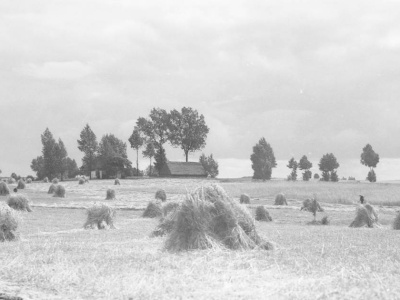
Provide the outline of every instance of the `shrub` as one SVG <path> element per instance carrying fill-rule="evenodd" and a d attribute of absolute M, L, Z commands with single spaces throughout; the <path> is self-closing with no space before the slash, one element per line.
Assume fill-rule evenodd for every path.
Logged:
<path fill-rule="evenodd" d="M 155 195 L 155 199 L 158 199 L 164 202 L 167 199 L 165 190 L 161 189 L 157 190 L 157 191 Z"/>
<path fill-rule="evenodd" d="M 393 229 L 398 230 L 400 230 L 400 211 L 395 218 L 393 222 Z"/>
<path fill-rule="evenodd" d="M 120 181 L 117 177 L 114 182 L 114 185 L 120 185 Z"/>
<path fill-rule="evenodd" d="M 16 240 L 19 238 L 19 234 L 17 230 L 20 222 L 20 218 L 18 212 L 5 205 L 1 204 L 0 204 L 0 241 L 11 241 Z"/>
<path fill-rule="evenodd" d="M 85 184 L 85 179 L 81 177 L 80 179 L 79 177 L 79 184 L 81 185 Z"/>
<path fill-rule="evenodd" d="M 154 218 L 162 216 L 162 210 L 161 206 L 159 202 L 155 202 L 151 201 L 148 204 L 148 205 L 142 215 L 143 218 Z"/>
<path fill-rule="evenodd" d="M 275 201 L 274 205 L 288 205 L 287 202 L 285 195 L 281 193 L 280 193 L 275 197 Z"/>
<path fill-rule="evenodd" d="M 10 196 L 7 201 L 8 206 L 16 210 L 31 212 L 32 212 L 32 210 L 29 203 L 29 199 L 25 196 L 23 195 L 19 195 L 15 194 Z"/>
<path fill-rule="evenodd" d="M 241 194 L 240 199 L 240 203 L 243 204 L 250 204 L 250 197 L 246 194 Z"/>
<path fill-rule="evenodd" d="M 25 183 L 21 178 L 18 182 L 17 189 L 25 189 L 26 185 Z"/>
<path fill-rule="evenodd" d="M 27 178 L 26 182 L 29 184 L 32 183 L 32 179 L 31 178 Z"/>
<path fill-rule="evenodd" d="M 1 181 L 0 184 L 0 195 L 9 195 L 10 193 L 9 187 L 8 186 L 5 182 Z"/>
<path fill-rule="evenodd" d="M 255 219 L 258 221 L 264 221 L 268 222 L 272 221 L 272 220 L 271 216 L 270 216 L 268 211 L 266 210 L 264 206 L 257 206 L 255 213 Z"/>
<path fill-rule="evenodd" d="M 106 192 L 106 200 L 114 200 L 115 198 L 115 191 L 112 189 L 108 189 Z"/>
<path fill-rule="evenodd" d="M 53 197 L 59 197 L 64 198 L 65 196 L 65 190 L 64 186 L 63 186 L 59 184 L 55 188 Z"/>
<path fill-rule="evenodd" d="M 174 213 L 173 226 L 171 231 L 165 242 L 165 249 L 171 251 L 177 251 L 198 249 L 219 248 L 225 248 L 237 250 L 244 250 L 257 248 L 268 249 L 273 249 L 272 244 L 265 241 L 257 234 L 254 221 L 246 207 L 226 196 L 226 192 L 218 185 L 212 184 L 205 187 L 196 189 L 192 194 L 188 194 L 185 200 Z"/>
<path fill-rule="evenodd" d="M 49 194 L 53 194 L 55 191 L 57 185 L 52 183 L 49 188 L 48 193 Z"/>
<path fill-rule="evenodd" d="M 96 204 L 87 209 L 87 219 L 84 225 L 84 229 L 117 229 L 114 225 L 114 219 L 116 215 L 116 211 L 108 205 L 104 204 Z"/>
<path fill-rule="evenodd" d="M 48 177 L 45 177 L 43 180 L 43 182 L 48 183 L 49 181 Z"/>
<path fill-rule="evenodd" d="M 57 177 L 53 179 L 52 182 L 54 184 L 58 184 L 59 183 L 59 179 Z"/>

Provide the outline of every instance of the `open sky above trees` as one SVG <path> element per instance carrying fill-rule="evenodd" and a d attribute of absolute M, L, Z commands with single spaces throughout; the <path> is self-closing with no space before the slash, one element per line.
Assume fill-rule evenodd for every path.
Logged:
<path fill-rule="evenodd" d="M 82 154 L 77 147 L 80 131 L 88 122 L 98 138 L 110 132 L 127 143 L 138 117 L 146 117 L 152 108 L 179 109 L 184 106 L 193 107 L 203 114 L 210 129 L 204 153 L 213 155 L 220 163 L 220 177 L 252 176 L 250 156 L 254 146 L 262 136 L 273 148 L 278 165 L 271 176 L 287 177 L 287 161 L 293 156 L 297 161 L 305 154 L 316 167 L 323 154 L 334 153 L 340 165 L 338 175 L 364 179 L 368 169 L 359 162 L 362 149 L 368 142 L 382 158 L 376 170 L 378 179 L 400 179 L 400 138 L 399 99 L 400 3 L 385 1 L 295 1 L 171 1 L 79 1 L 7 1 L 0 2 L 0 125 L 2 137 L 0 147 L 0 168 L 3 176 L 14 172 L 25 176 L 32 173 L 30 163 L 41 151 L 40 136 L 48 126 L 56 140 L 62 139 L 70 157 L 80 165 Z M 185 160 L 181 150 L 167 146 L 167 157 L 171 160 Z M 189 155 L 189 160 L 197 162 L 201 152 Z M 128 148 L 129 159 L 135 162 L 135 151 Z M 141 168 L 148 165 L 148 159 L 141 159 Z"/>

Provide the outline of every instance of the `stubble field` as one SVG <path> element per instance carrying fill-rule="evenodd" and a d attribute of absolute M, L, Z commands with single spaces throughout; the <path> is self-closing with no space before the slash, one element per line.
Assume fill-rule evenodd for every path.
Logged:
<path fill-rule="evenodd" d="M 21 296 L 25 299 L 250 299 L 398 299 L 400 295 L 400 232 L 390 229 L 397 209 L 398 200 L 399 184 L 371 184 L 352 182 L 337 183 L 272 181 L 268 182 L 253 182 L 249 180 L 147 179 L 135 180 L 121 180 L 121 186 L 113 186 L 113 180 L 94 181 L 80 186 L 77 181 L 63 182 L 67 192 L 66 198 L 54 198 L 46 193 L 51 183 L 31 183 L 22 193 L 27 195 L 33 204 L 33 213 L 22 213 L 21 240 L 17 242 L 0 243 L 0 292 Z M 248 207 L 254 216 L 254 208 L 259 205 L 265 205 L 274 221 L 269 223 L 256 222 L 257 229 L 267 240 L 275 243 L 276 249 L 272 251 L 259 250 L 245 251 L 215 250 L 170 253 L 162 250 L 165 238 L 149 238 L 150 233 L 158 223 L 158 219 L 145 219 L 140 215 L 159 187 L 166 190 L 168 199 L 179 200 L 185 198 L 185 193 L 200 185 L 211 182 L 219 182 L 230 196 L 236 199 L 243 193 L 249 194 L 253 200 Z M 86 217 L 84 208 L 96 202 L 106 202 L 117 208 L 116 230 L 82 230 Z M 381 228 L 347 228 L 354 218 L 355 204 L 362 193 L 369 202 L 373 203 L 379 214 Z M 313 219 L 311 213 L 300 211 L 302 200 L 313 195 L 317 196 L 325 210 L 317 218 L 328 215 L 331 221 L 330 226 L 315 226 L 306 224 Z M 278 192 L 284 192 L 289 200 L 287 207 L 273 206 L 274 198 Z M 115 188 L 117 200 L 105 201 L 105 193 L 108 188 Z M 1 196 L 0 201 L 4 202 L 7 197 Z"/>

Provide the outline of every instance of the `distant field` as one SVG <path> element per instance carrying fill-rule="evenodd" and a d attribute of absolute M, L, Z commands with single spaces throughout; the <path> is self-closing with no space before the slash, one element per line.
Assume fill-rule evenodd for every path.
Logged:
<path fill-rule="evenodd" d="M 33 213 L 24 213 L 21 229 L 22 241 L 0 243 L 0 288 L 4 292 L 22 295 L 26 299 L 250 299 L 400 299 L 400 257 L 400 232 L 390 229 L 397 207 L 376 206 L 382 227 L 371 229 L 352 229 L 347 227 L 354 217 L 354 205 L 341 205 L 335 195 L 349 202 L 357 202 L 360 191 L 372 202 L 384 198 L 390 202 L 400 188 L 397 184 L 336 183 L 275 181 L 267 182 L 252 182 L 248 180 L 225 180 L 220 183 L 232 197 L 238 197 L 245 191 L 254 199 L 248 207 L 254 215 L 254 207 L 261 203 L 266 205 L 274 221 L 270 223 L 257 222 L 257 230 L 268 240 L 278 245 L 274 251 L 255 250 L 249 251 L 194 251 L 175 254 L 162 251 L 164 238 L 149 238 L 149 234 L 157 224 L 157 220 L 140 218 L 142 210 L 118 210 L 116 222 L 117 230 L 99 231 L 83 230 L 82 226 L 86 218 L 84 209 L 78 209 L 97 201 L 104 201 L 106 188 L 115 188 L 118 200 L 107 202 L 119 208 L 144 208 L 159 187 L 164 188 L 170 199 L 182 199 L 186 189 L 191 190 L 205 181 L 189 179 L 151 179 L 147 180 L 121 180 L 121 186 L 114 186 L 112 181 L 92 181 L 88 184 L 80 185 L 76 182 L 66 182 L 67 197 L 63 199 L 52 197 L 46 193 L 50 184 L 34 183 L 27 185 L 25 192 L 35 205 Z M 316 193 L 326 211 L 318 214 L 317 219 L 327 214 L 331 220 L 330 226 L 312 226 L 305 224 L 312 219 L 312 214 L 299 210 L 302 200 Z M 273 207 L 273 197 L 279 192 L 283 192 L 291 199 L 288 207 Z M 0 202 L 5 201 L 6 197 L 0 197 Z M 56 208 L 64 206 L 76 208 Z"/>

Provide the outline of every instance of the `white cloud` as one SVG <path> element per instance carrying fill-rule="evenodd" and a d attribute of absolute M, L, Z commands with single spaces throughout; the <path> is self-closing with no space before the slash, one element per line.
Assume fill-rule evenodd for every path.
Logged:
<path fill-rule="evenodd" d="M 51 79 L 49 80 L 58 79 L 63 79 L 68 80 L 81 79 L 89 75 L 93 72 L 92 68 L 88 65 L 78 61 L 69 61 L 65 62 L 46 62 L 42 64 L 38 65 L 39 64 L 30 63 L 21 67 L 19 71 L 28 76 L 31 76 L 40 79 Z"/>

